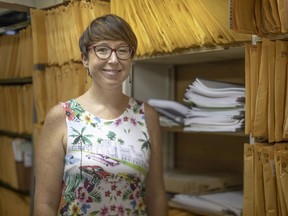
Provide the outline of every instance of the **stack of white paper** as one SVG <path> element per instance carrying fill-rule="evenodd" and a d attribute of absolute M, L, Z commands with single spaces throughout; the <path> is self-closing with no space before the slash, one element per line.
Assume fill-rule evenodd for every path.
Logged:
<path fill-rule="evenodd" d="M 181 125 L 182 124 L 183 126 L 185 117 L 189 110 L 189 107 L 178 102 L 170 100 L 162 99 L 149 99 L 148 102 L 148 104 L 155 108 L 161 115 L 163 117 L 165 117 Z M 166 120 L 165 122 L 167 127 L 167 124 L 169 124 L 169 120 Z M 175 123 L 173 123 L 173 126 L 175 126 Z M 162 117 L 162 122 L 164 122 L 163 119 Z"/>
<path fill-rule="evenodd" d="M 203 215 L 216 216 L 224 216 L 222 215 L 231 216 L 241 216 L 243 208 L 243 191 L 230 191 L 228 192 L 216 193 L 212 194 L 200 195 L 199 196 L 183 194 L 177 194 L 171 198 L 171 205 L 183 208 L 192 212 Z"/>
<path fill-rule="evenodd" d="M 229 132 L 243 130 L 244 126 L 245 110 L 245 89 L 244 85 L 235 84 L 224 82 L 215 81 L 196 78 L 194 82 L 187 87 L 184 97 L 185 102 L 191 105 L 191 106 L 185 117 L 184 122 L 185 126 L 184 131 L 211 131 L 222 132 L 227 131 Z"/>

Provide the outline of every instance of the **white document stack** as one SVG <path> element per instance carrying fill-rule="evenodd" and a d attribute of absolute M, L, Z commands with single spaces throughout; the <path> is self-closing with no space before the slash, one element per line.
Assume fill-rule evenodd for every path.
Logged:
<path fill-rule="evenodd" d="M 148 104 L 155 108 L 161 115 L 160 118 L 160 122 L 162 126 L 179 126 L 184 124 L 184 121 L 185 117 L 189 110 L 189 107 L 178 102 L 172 100 L 160 99 L 148 99 Z"/>
<path fill-rule="evenodd" d="M 202 79 L 196 78 L 194 82 L 187 87 L 184 97 L 184 101 L 190 105 L 190 108 L 184 120 L 184 131 L 219 132 L 232 132 L 244 130 L 245 108 L 245 86 L 243 85 Z"/>
<path fill-rule="evenodd" d="M 198 196 L 194 195 L 180 194 L 176 194 L 171 200 L 169 205 L 177 207 L 199 214 L 203 215 L 216 216 L 241 216 L 243 208 L 243 192 L 239 190 L 237 191 L 231 191 L 211 194 L 201 195 Z"/>

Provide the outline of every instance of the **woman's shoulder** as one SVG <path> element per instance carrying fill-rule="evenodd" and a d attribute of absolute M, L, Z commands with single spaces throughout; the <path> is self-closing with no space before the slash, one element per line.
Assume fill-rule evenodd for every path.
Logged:
<path fill-rule="evenodd" d="M 159 117 L 158 114 L 158 113 L 155 109 L 155 108 L 150 105 L 146 102 L 144 102 L 145 112 L 147 115 L 151 115 L 153 117 Z"/>
<path fill-rule="evenodd" d="M 153 108 L 155 107 L 153 107 L 146 102 L 142 100 L 135 98 L 131 97 L 130 100 L 131 101 L 135 104 L 137 104 L 139 106 L 143 106 L 145 112 L 145 116 L 159 117 L 158 116 L 158 112 Z"/>
<path fill-rule="evenodd" d="M 53 124 L 54 123 L 58 123 L 64 119 L 65 119 L 65 113 L 63 109 L 63 105 L 60 103 L 56 105 L 55 105 L 51 108 L 50 109 L 47 113 L 45 120 L 45 123 Z"/>
<path fill-rule="evenodd" d="M 159 124 L 159 115 L 157 111 L 156 112 L 155 108 L 150 105 L 146 102 L 143 102 L 145 113 L 145 117 L 146 123 L 148 127 L 152 127 L 153 128 L 158 126 Z"/>

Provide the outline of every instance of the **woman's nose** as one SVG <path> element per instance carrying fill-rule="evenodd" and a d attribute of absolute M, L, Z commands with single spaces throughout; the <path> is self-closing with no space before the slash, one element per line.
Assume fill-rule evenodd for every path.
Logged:
<path fill-rule="evenodd" d="M 111 63 L 115 62 L 118 62 L 118 58 L 116 54 L 116 52 L 117 51 L 113 50 L 110 57 L 109 58 L 109 62 Z"/>

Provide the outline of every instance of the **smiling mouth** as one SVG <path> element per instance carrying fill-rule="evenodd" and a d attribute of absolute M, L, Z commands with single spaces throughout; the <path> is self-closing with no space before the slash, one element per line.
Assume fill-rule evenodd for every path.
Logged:
<path fill-rule="evenodd" d="M 103 69 L 104 72 L 110 74 L 115 74 L 121 72 L 121 70 L 111 70 Z"/>

